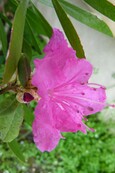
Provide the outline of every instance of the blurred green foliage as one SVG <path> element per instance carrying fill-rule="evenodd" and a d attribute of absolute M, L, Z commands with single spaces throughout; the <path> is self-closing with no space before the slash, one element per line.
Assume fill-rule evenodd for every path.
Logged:
<path fill-rule="evenodd" d="M 42 153 L 35 148 L 35 144 L 32 143 L 32 137 L 31 132 L 24 138 L 23 139 L 21 134 L 18 139 L 21 145 L 21 149 L 25 157 L 28 161 L 27 165 L 24 165 L 16 159 L 12 152 L 11 152 L 6 144 L 2 145 L 0 145 L 0 163 L 2 163 L 0 166 L 0 173 L 56 173 L 110 173 L 114 173 L 115 171 L 115 133 L 111 132 L 111 129 L 115 124 L 113 121 L 104 122 L 97 117 L 101 117 L 101 114 L 98 115 L 92 115 L 87 123 L 88 126 L 95 128 L 96 131 L 93 133 L 89 131 L 87 135 L 85 135 L 80 132 L 76 133 L 77 134 L 67 133 L 69 134 L 63 133 L 66 138 L 66 139 L 60 141 L 60 142 L 56 149 L 50 153 L 44 152 L 46 153 Z M 25 125 L 24 127 L 26 128 L 29 126 Z"/>

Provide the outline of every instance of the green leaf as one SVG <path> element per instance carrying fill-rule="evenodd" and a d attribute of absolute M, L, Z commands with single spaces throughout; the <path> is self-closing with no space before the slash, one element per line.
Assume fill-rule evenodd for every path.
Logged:
<path fill-rule="evenodd" d="M 98 30 L 98 31 L 110 36 L 114 36 L 113 35 L 110 29 L 106 23 L 98 18 L 96 18 L 98 17 L 78 7 L 63 0 L 59 0 L 62 6 L 65 10 L 66 12 L 77 20 L 96 30 Z"/>
<path fill-rule="evenodd" d="M 27 18 L 25 19 L 27 19 L 34 30 L 34 33 L 38 34 L 36 35 L 41 34 L 47 36 L 47 34 L 44 29 L 41 22 L 40 23 L 40 18 L 39 20 L 38 15 L 37 17 L 33 11 L 29 9 L 27 13 Z M 27 27 L 25 27 L 25 32 L 27 32 Z"/>
<path fill-rule="evenodd" d="M 7 39 L 6 32 L 5 32 L 3 24 L 1 18 L 0 20 L 0 39 L 2 44 L 2 48 L 4 56 L 6 56 L 7 50 Z"/>
<path fill-rule="evenodd" d="M 83 0 L 90 5 L 92 7 L 98 11 L 112 20 L 115 21 L 115 6 L 111 3 L 106 0 Z"/>
<path fill-rule="evenodd" d="M 8 143 L 9 148 L 10 148 L 17 158 L 21 161 L 25 163 L 25 159 L 23 154 L 20 148 L 20 147 L 19 143 L 15 140 L 13 140 L 13 141 Z"/>
<path fill-rule="evenodd" d="M 0 84 L 1 86 L 3 74 L 4 70 L 4 65 L 3 64 L 1 65 L 0 63 Z M 3 57 L 0 57 L 0 61 L 1 59 Z M 0 97 L 1 99 L 1 94 Z M 1 91 L 1 90 L 0 89 L 0 91 Z"/>
<path fill-rule="evenodd" d="M 52 34 L 52 28 L 51 26 L 41 13 L 35 6 L 32 2 L 31 4 L 32 5 L 28 8 L 26 18 L 29 22 L 31 26 L 37 34 L 42 34 L 48 36 L 50 38 Z M 14 10 L 16 8 L 18 4 L 17 0 L 15 2 L 12 0 L 9 1 L 11 2 L 10 5 L 11 6 L 13 5 Z M 26 27 L 25 30 L 27 29 Z"/>
<path fill-rule="evenodd" d="M 8 18 L 1 13 L 0 14 L 0 18 L 4 21 L 8 23 L 11 28 L 12 24 Z"/>
<path fill-rule="evenodd" d="M 36 17 L 38 18 L 37 23 L 40 21 L 42 26 L 47 34 L 48 37 L 50 38 L 52 35 L 52 28 L 45 18 L 44 17 L 40 12 L 35 6 L 36 5 L 32 4 L 33 6 L 33 11 Z"/>
<path fill-rule="evenodd" d="M 22 55 L 19 61 L 18 66 L 18 74 L 20 82 L 21 83 L 23 87 L 25 87 L 29 79 L 30 79 L 31 69 L 29 61 L 26 55 L 27 54 L 22 54 Z"/>
<path fill-rule="evenodd" d="M 37 52 L 38 51 L 40 55 L 41 53 L 41 51 L 37 41 L 37 39 L 33 30 L 33 29 L 30 24 L 29 20 L 27 20 L 27 24 L 26 22 L 28 29 L 28 30 L 31 36 L 31 38 Z"/>
<path fill-rule="evenodd" d="M 9 97 L 7 98 L 6 98 L 0 102 L 0 139 L 1 139 L 5 142 L 10 142 L 18 136 L 21 124 L 22 124 L 23 118 L 23 112 L 22 105 L 15 100 L 15 98 Z"/>
<path fill-rule="evenodd" d="M 51 0 L 40 0 L 38 1 L 48 6 L 53 7 L 52 2 L 51 4 Z"/>
<path fill-rule="evenodd" d="M 43 34 L 45 33 L 40 31 L 43 30 L 43 27 L 42 27 L 40 22 L 38 18 L 33 12 L 32 9 L 28 8 L 27 11 L 25 24 L 24 35 L 22 50 L 22 52 L 26 53 L 31 60 L 32 54 L 32 48 L 34 49 L 41 54 L 41 51 L 39 47 L 39 39 L 37 39 L 39 34 Z M 10 4 L 8 5 L 13 6 L 13 7 L 15 13 L 16 7 L 17 9 L 18 4 L 17 0 L 16 1 L 10 0 Z"/>
<path fill-rule="evenodd" d="M 76 54 L 78 58 L 83 58 L 85 57 L 84 52 L 82 46 L 80 42 L 80 40 L 77 33 L 72 24 L 70 20 L 63 9 L 60 5 L 57 0 L 52 0 L 52 2 L 54 6 L 54 7 L 59 19 L 62 26 L 69 41 L 74 50 L 76 50 Z"/>
<path fill-rule="evenodd" d="M 23 36 L 25 21 L 26 12 L 29 0 L 22 0 L 19 5 L 17 9 L 15 14 L 12 28 L 11 37 L 9 48 L 8 58 L 7 59 L 5 69 L 4 77 L 3 82 L 6 83 L 10 80 L 15 71 L 19 60 L 21 55 L 22 45 L 23 40 Z"/>
<path fill-rule="evenodd" d="M 32 126 L 32 125 L 34 118 L 33 110 L 31 109 L 32 108 L 27 105 L 23 104 L 24 114 L 25 121 L 26 121 L 28 125 Z"/>
<path fill-rule="evenodd" d="M 23 43 L 23 47 L 22 52 L 26 54 L 29 58 L 30 61 L 32 58 L 32 48 L 30 44 L 31 43 L 27 43 L 29 42 L 24 38 Z"/>
<path fill-rule="evenodd" d="M 66 12 L 74 18 L 80 22 L 98 31 L 110 36 L 114 36 L 113 35 L 110 29 L 106 23 L 102 20 L 101 20 L 96 16 L 89 12 L 82 9 L 75 5 L 71 4 L 70 3 L 63 0 L 59 0 L 59 1 Z M 51 7 L 52 7 L 52 5 L 51 1 L 47 0 L 38 0 L 42 3 Z"/>

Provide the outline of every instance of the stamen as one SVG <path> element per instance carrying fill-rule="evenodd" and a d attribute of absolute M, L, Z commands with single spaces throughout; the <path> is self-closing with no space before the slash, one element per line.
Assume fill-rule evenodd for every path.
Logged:
<path fill-rule="evenodd" d="M 99 84 L 93 83 L 87 83 L 87 85 L 91 85 L 100 87 L 104 89 L 105 89 L 107 88 Z"/>
<path fill-rule="evenodd" d="M 115 108 L 115 104 L 106 104 L 106 107 L 110 107 Z"/>

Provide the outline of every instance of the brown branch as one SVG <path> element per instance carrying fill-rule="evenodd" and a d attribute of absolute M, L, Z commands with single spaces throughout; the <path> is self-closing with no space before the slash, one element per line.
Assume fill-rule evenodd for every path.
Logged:
<path fill-rule="evenodd" d="M 9 84 L 8 86 L 0 90 L 0 95 L 5 93 L 6 92 L 12 91 L 16 92 L 17 90 L 17 88 L 18 86 L 14 84 Z"/>

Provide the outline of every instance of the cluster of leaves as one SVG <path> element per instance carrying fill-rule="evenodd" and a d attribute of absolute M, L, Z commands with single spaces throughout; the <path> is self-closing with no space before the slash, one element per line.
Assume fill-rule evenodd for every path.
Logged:
<path fill-rule="evenodd" d="M 18 85 L 22 88 L 26 88 L 28 80 L 30 79 L 31 68 L 33 68 L 32 59 L 33 61 L 34 56 L 41 58 L 43 55 L 42 50 L 46 42 L 41 35 L 46 36 L 50 38 L 52 33 L 52 28 L 36 7 L 35 7 L 33 3 L 29 2 L 29 0 L 20 0 L 22 1 L 14 0 L 4 1 L 4 6 L 1 6 L 2 13 L 0 13 L 0 36 L 2 47 L 0 51 L 0 79 L 1 89 L 0 94 L 2 94 L 0 97 L 0 139 L 4 142 L 8 142 L 9 146 L 19 159 L 25 161 L 23 156 L 20 151 L 20 148 L 18 144 L 14 139 L 18 136 L 20 128 L 24 119 L 29 123 L 27 124 L 32 125 L 33 117 L 33 113 L 29 107 L 20 103 L 16 99 L 16 92 L 12 93 L 4 94 L 6 92 L 13 89 L 16 90 L 16 86 Z M 7 55 L 7 61 L 5 60 Z M 8 54 L 6 53 L 8 49 Z M 13 23 L 12 21 L 13 18 Z"/>
<path fill-rule="evenodd" d="M 61 6 L 62 6 L 66 13 L 73 17 L 73 18 L 86 25 L 94 29 L 107 35 L 112 37 L 113 36 L 111 31 L 107 24 L 102 20 L 95 15 L 93 14 L 89 11 L 87 11 L 65 0 L 58 0 Z M 98 11 L 102 14 L 114 21 L 115 21 L 115 6 L 106 0 L 102 0 L 100 3 L 100 1 L 84 0 L 86 3 Z M 53 7 L 52 2 L 51 0 L 38 0 L 42 3 L 48 6 Z"/>
<path fill-rule="evenodd" d="M 26 122 L 31 126 L 33 118 L 33 113 L 31 113 L 29 106 L 24 106 L 16 101 L 15 94 L 3 94 L 5 92 L 14 89 L 15 92 L 17 84 L 22 88 L 26 88 L 31 73 L 31 69 L 33 68 L 32 62 L 34 57 L 43 58 L 43 48 L 46 42 L 43 36 L 50 38 L 52 34 L 52 28 L 48 22 L 40 12 L 31 1 L 27 0 L 8 0 L 0 9 L 1 10 L 0 17 L 0 44 L 3 46 L 0 49 L 0 93 L 5 95 L 0 96 L 0 139 L 4 142 L 8 142 L 10 147 L 20 160 L 24 160 L 23 156 L 21 155 L 20 148 L 17 143 L 14 139 L 17 137 L 24 118 Z M 40 0 L 41 3 L 44 3 L 52 6 L 55 10 L 62 26 L 67 37 L 71 45 L 76 52 L 78 58 L 83 58 L 85 57 L 83 48 L 77 33 L 72 24 L 69 18 L 66 13 L 67 13 L 79 21 L 107 35 L 112 36 L 112 33 L 108 26 L 101 20 L 92 14 L 66 1 L 62 0 Z M 90 5 L 111 19 L 115 21 L 114 15 L 115 7 L 111 4 L 105 0 L 101 3 L 91 3 L 91 0 L 84 0 Z M 108 12 L 108 6 L 110 10 Z M 5 60 L 7 55 L 7 61 Z"/>
<path fill-rule="evenodd" d="M 89 118 L 91 120 L 87 123 L 90 127 L 94 127 L 96 129 L 96 133 L 88 132 L 88 135 L 85 135 L 80 132 L 76 134 L 65 134 L 63 135 L 67 138 L 65 140 L 61 140 L 59 145 L 55 150 L 50 153 L 40 153 L 36 148 L 32 142 L 31 144 L 31 133 L 27 134 L 25 139 L 21 137 L 23 136 L 19 136 L 18 140 L 19 140 L 21 146 L 21 150 L 24 154 L 25 158 L 28 159 L 29 157 L 28 164 L 26 165 L 21 164 L 18 160 L 14 159 L 14 156 L 8 148 L 7 145 L 0 146 L 0 162 L 2 162 L 1 169 L 1 173 L 6 171 L 14 173 L 18 172 L 29 173 L 48 173 L 46 172 L 60 173 L 62 172 L 67 173 L 69 172 L 74 173 L 78 172 L 79 173 L 92 173 L 92 172 L 96 173 L 100 172 L 109 173 L 114 173 L 115 171 L 114 157 L 115 155 L 115 145 L 114 147 L 115 139 L 115 132 L 111 134 L 110 128 L 115 125 L 115 123 L 109 122 L 111 121 L 107 122 L 100 121 L 97 115 L 93 115 L 93 116 Z M 99 113 L 99 117 L 101 116 Z M 11 161 L 14 160 L 13 162 Z"/>

